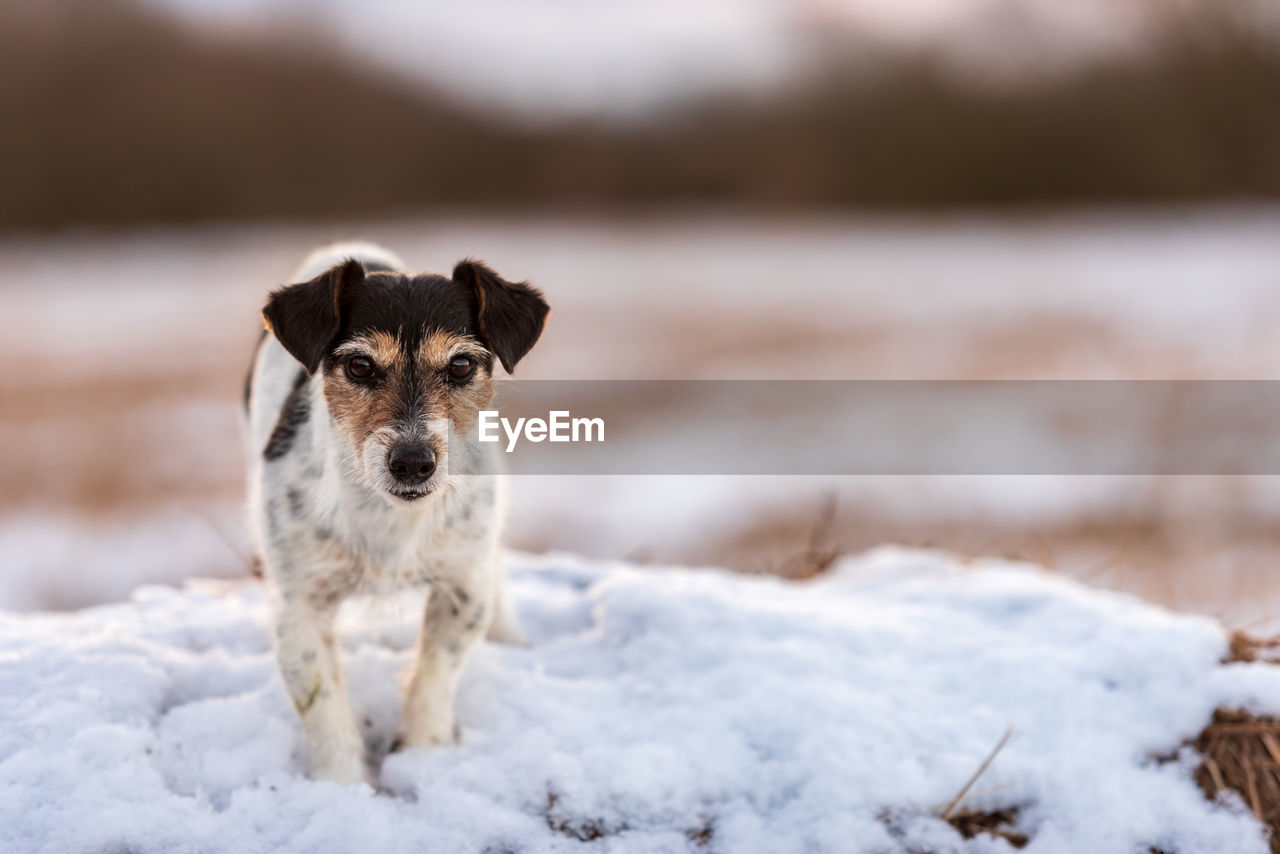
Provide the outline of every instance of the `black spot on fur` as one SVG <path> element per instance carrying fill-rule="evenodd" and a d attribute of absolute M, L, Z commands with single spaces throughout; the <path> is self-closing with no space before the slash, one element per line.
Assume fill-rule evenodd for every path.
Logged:
<path fill-rule="evenodd" d="M 303 495 L 300 490 L 291 487 L 287 491 L 286 495 L 291 515 L 295 518 L 301 518 L 305 513 L 305 503 Z"/>
<path fill-rule="evenodd" d="M 294 386 L 285 400 L 272 433 L 263 451 L 264 458 L 269 461 L 277 460 L 287 454 L 293 444 L 299 430 L 308 420 L 310 413 L 310 400 L 306 392 L 307 372 L 301 369 L 295 379 Z"/>
<path fill-rule="evenodd" d="M 470 596 L 464 588 L 460 587 L 455 587 L 455 595 L 457 600 L 464 605 L 469 603 L 471 600 Z"/>

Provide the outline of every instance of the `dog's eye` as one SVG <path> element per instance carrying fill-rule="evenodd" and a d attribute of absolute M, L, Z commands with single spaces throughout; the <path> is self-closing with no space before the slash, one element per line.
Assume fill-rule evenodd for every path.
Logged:
<path fill-rule="evenodd" d="M 468 356 L 457 356 L 452 359 L 448 366 L 447 371 L 450 378 L 456 381 L 462 381 L 468 379 L 474 372 L 477 364 L 476 360 Z"/>
<path fill-rule="evenodd" d="M 346 371 L 349 377 L 355 380 L 369 380 L 374 374 L 374 366 L 372 361 L 366 357 L 360 356 L 353 356 L 346 361 L 345 365 Z"/>

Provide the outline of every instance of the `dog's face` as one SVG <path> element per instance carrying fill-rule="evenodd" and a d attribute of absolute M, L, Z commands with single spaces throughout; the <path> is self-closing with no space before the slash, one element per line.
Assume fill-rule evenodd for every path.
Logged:
<path fill-rule="evenodd" d="M 284 347 L 311 373 L 322 372 L 323 391 L 332 419 L 355 450 L 355 471 L 371 487 L 396 504 L 413 503 L 441 487 L 448 477 L 450 436 L 464 437 L 474 426 L 479 412 L 492 400 L 492 373 L 495 356 L 510 373 L 540 336 L 549 308 L 538 291 L 527 284 L 507 282 L 479 261 L 460 261 L 449 278 L 436 275 L 409 276 L 390 272 L 366 272 L 358 261 L 347 261 L 312 280 L 274 291 L 264 309 L 264 320 Z"/>

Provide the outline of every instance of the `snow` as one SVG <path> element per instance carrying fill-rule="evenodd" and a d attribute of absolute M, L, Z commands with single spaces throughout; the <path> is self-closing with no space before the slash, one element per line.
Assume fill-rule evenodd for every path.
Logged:
<path fill-rule="evenodd" d="M 1280 711 L 1280 678 L 1272 667 L 1219 664 L 1227 644 L 1220 626 L 1205 618 L 1174 614 L 1121 595 L 1092 590 L 1031 566 L 989 562 L 963 565 L 941 553 L 883 549 L 845 560 L 820 580 L 798 583 L 711 570 L 592 563 L 564 555 L 508 557 L 514 592 L 531 644 L 523 649 L 483 645 L 464 671 L 458 697 L 459 745 L 390 755 L 380 766 L 377 789 L 310 782 L 303 777 L 299 724 L 274 669 L 264 592 L 258 584 L 196 581 L 183 588 L 142 587 L 129 602 L 70 613 L 0 614 L 0 850 L 20 852 L 307 852 L 794 851 L 1009 851 L 1008 843 L 982 836 L 968 842 L 937 817 L 1010 726 L 1015 734 L 976 786 L 967 807 L 1017 809 L 1028 852 L 1267 851 L 1261 829 L 1237 798 L 1206 802 L 1190 778 L 1197 758 L 1184 745 L 1221 705 Z M 373 757 L 382 757 L 398 717 L 396 674 L 409 664 L 420 600 L 409 594 L 396 600 L 349 605 L 341 619 L 348 684 Z"/>

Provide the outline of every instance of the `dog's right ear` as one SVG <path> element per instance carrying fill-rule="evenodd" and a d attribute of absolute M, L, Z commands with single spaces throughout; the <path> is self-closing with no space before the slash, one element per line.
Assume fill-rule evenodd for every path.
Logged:
<path fill-rule="evenodd" d="M 364 280 L 364 268 L 358 260 L 350 259 L 335 266 L 308 282 L 292 284 L 272 292 L 262 314 L 266 328 L 272 332 L 289 353 L 305 367 L 308 373 L 314 373 L 341 326 L 342 312 L 354 290 Z"/>

